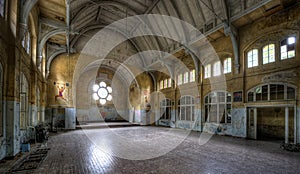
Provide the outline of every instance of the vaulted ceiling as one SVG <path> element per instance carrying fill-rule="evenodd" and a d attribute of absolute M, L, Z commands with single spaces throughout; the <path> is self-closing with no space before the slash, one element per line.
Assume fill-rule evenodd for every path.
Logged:
<path fill-rule="evenodd" d="M 235 29 L 254 21 L 262 17 L 270 15 L 276 12 L 289 3 L 296 1 L 294 0 L 223 0 L 130 0 L 38 0 L 37 4 L 40 11 L 40 18 L 41 28 L 39 40 L 43 43 L 41 40 L 45 39 L 48 46 L 48 52 L 47 61 L 51 61 L 56 56 L 61 53 L 68 52 L 79 52 L 92 35 L 106 26 L 114 22 L 127 17 L 144 14 L 157 14 L 170 16 L 178 18 L 189 23 L 203 33 L 211 42 L 225 36 L 224 27 L 224 21 L 230 23 Z M 169 52 L 173 52 L 181 46 L 172 40 L 162 37 L 142 36 L 144 37 L 133 38 L 131 42 L 137 51 L 148 50 L 159 50 Z M 118 30 L 123 31 L 138 32 L 138 26 L 143 24 L 139 24 L 127 22 L 123 25 L 119 26 Z M 171 25 L 167 27 L 174 28 L 177 32 L 181 32 L 178 26 Z M 166 30 L 160 27 L 159 21 L 155 25 L 160 30 Z"/>

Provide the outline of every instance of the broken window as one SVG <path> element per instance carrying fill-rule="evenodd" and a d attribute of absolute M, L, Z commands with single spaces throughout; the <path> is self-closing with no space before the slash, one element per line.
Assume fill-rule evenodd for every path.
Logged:
<path fill-rule="evenodd" d="M 296 38 L 294 37 L 290 37 L 286 39 L 285 38 L 282 42 L 281 40 L 281 60 L 287 59 L 295 57 L 295 52 Z"/>

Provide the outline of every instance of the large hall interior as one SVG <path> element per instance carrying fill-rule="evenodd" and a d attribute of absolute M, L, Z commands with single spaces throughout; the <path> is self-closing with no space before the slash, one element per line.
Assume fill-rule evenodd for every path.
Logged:
<path fill-rule="evenodd" d="M 300 169 L 300 64 L 300 0 L 0 0 L 0 173 L 212 173 L 299 173 Z"/>

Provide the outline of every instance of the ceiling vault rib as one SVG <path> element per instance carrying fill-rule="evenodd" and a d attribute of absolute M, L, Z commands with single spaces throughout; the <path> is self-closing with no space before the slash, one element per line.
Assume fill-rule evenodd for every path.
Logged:
<path fill-rule="evenodd" d="M 190 39 L 191 38 L 186 37 L 188 36 L 187 34 L 188 32 L 185 25 L 183 25 L 185 24 L 181 25 L 181 27 L 183 30 L 183 32 L 184 38 L 179 38 L 184 40 L 181 40 L 182 43 L 188 43 Z M 170 0 L 170 2 L 174 10 L 177 15 L 177 18 L 181 19 L 179 20 L 184 20 L 183 16 L 181 15 L 178 9 L 178 8 L 173 1 L 174 0 Z"/>
<path fill-rule="evenodd" d="M 187 11 L 188 14 L 193 23 L 192 25 L 195 26 L 197 26 L 197 24 L 192 14 L 191 9 L 187 1 L 183 1 L 183 2 L 188 10 Z"/>
<path fill-rule="evenodd" d="M 144 13 L 145 14 L 149 14 L 156 6 L 161 0 L 154 0 L 154 1 Z M 142 22 L 140 22 L 136 24 L 130 32 L 131 33 L 133 33 L 138 27 Z"/>
<path fill-rule="evenodd" d="M 206 22 L 206 20 L 205 16 L 203 12 L 202 6 L 200 5 L 199 0 L 195 0 L 197 8 L 198 8 L 200 13 L 198 14 L 202 14 L 198 16 L 202 16 L 201 17 L 204 22 Z"/>
<path fill-rule="evenodd" d="M 96 20 L 98 23 L 100 21 L 100 17 L 102 12 L 102 8 L 101 5 L 98 9 Z"/>
<path fill-rule="evenodd" d="M 164 8 L 165 8 L 168 15 L 169 16 L 171 16 L 171 12 L 170 12 L 168 7 L 167 9 L 166 1 L 167 0 L 163 1 L 162 0 L 162 4 Z M 171 22 L 174 30 L 177 36 L 181 36 L 180 35 L 175 25 L 173 19 Z"/>

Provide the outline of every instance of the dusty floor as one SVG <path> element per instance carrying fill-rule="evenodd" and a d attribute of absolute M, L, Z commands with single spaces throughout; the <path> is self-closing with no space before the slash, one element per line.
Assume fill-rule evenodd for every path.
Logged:
<path fill-rule="evenodd" d="M 222 136 L 213 136 L 207 144 L 203 145 L 199 145 L 199 137 L 200 133 L 192 132 L 184 140 L 181 144 L 176 139 L 184 138 L 185 132 L 179 131 L 172 132 L 169 128 L 151 127 L 135 127 L 97 128 L 94 126 L 87 129 L 72 131 L 60 134 L 50 137 L 48 145 L 51 148 L 45 161 L 32 173 L 81 173 L 165 173 L 203 173 L 207 174 L 222 173 L 281 173 L 299 173 L 300 169 L 300 153 L 294 153 L 281 150 L 279 142 L 270 142 L 258 141 Z M 145 158 L 145 160 L 129 160 L 129 159 Z M 133 143 L 129 144 L 125 140 L 130 139 Z M 123 141 L 116 141 L 120 139 L 126 139 Z M 153 158 L 148 155 L 153 153 Z M 166 151 L 159 151 L 164 148 Z M 168 152 L 161 156 L 163 152 Z M 147 149 L 142 148 L 147 147 Z"/>

